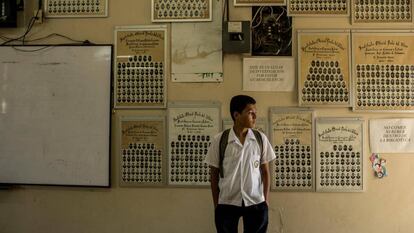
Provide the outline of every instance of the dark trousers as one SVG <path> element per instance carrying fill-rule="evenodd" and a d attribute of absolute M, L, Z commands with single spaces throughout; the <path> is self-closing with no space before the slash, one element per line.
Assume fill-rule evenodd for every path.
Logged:
<path fill-rule="evenodd" d="M 223 205 L 219 204 L 215 210 L 215 222 L 217 233 L 238 233 L 238 224 L 240 217 L 243 217 L 243 223 L 244 233 L 266 233 L 268 224 L 268 207 L 266 202 L 262 202 L 262 203 L 255 205 L 247 207 L 243 205 L 242 207 L 230 205 Z"/>

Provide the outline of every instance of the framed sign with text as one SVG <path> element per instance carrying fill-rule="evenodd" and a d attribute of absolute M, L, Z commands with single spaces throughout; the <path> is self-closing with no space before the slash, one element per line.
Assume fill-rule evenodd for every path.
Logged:
<path fill-rule="evenodd" d="M 364 158 L 363 127 L 364 121 L 357 118 L 316 118 L 315 146 L 316 172 L 316 191 L 327 192 L 356 192 L 364 190 L 364 183 L 363 164 Z"/>
<path fill-rule="evenodd" d="M 157 116 L 127 116 L 120 117 L 119 126 L 120 130 L 119 135 L 119 158 L 120 186 L 139 186 L 162 185 L 166 184 L 165 147 L 165 118 Z"/>
<path fill-rule="evenodd" d="M 148 26 L 144 25 L 143 26 L 125 27 L 116 27 L 115 32 L 115 52 L 114 67 L 114 108 L 166 108 L 166 89 L 167 82 L 166 82 L 169 66 L 167 62 L 168 40 L 167 25 Z"/>
<path fill-rule="evenodd" d="M 414 48 L 414 33 L 406 31 L 352 31 L 352 43 L 353 65 L 352 63 L 354 97 L 353 110 L 358 111 L 414 111 L 414 53 L 411 52 Z"/>
<path fill-rule="evenodd" d="M 313 119 L 314 115 L 312 110 L 301 108 L 284 108 L 274 107 L 270 109 L 271 133 L 271 142 L 277 158 L 271 163 L 271 189 L 275 191 L 314 191 L 314 167 L 313 144 L 312 138 L 314 127 Z"/>
<path fill-rule="evenodd" d="M 369 119 L 370 148 L 372 153 L 414 153 L 414 118 L 393 118 L 389 119 Z"/>
<path fill-rule="evenodd" d="M 220 111 L 221 105 L 217 102 L 176 102 L 168 104 L 168 144 L 169 148 L 168 163 L 168 185 L 191 186 L 209 186 L 210 173 L 209 166 L 204 161 L 206 155 L 210 145 L 211 140 L 220 130 Z"/>
<path fill-rule="evenodd" d="M 350 78 L 350 66 L 351 62 L 350 57 L 350 32 L 346 30 L 342 31 L 310 31 L 300 30 L 298 33 L 298 80 L 299 106 L 347 107 L 351 105 Z"/>
<path fill-rule="evenodd" d="M 294 90 L 295 82 L 295 65 L 293 57 L 244 57 L 243 60 L 243 91 L 257 91 L 280 92 L 288 92 Z"/>

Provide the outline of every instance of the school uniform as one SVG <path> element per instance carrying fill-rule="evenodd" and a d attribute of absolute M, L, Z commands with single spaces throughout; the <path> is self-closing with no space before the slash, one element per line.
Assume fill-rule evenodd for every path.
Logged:
<path fill-rule="evenodd" d="M 257 233 L 262 232 L 266 232 L 268 220 L 268 209 L 263 192 L 263 186 L 260 169 L 260 165 L 274 160 L 276 156 L 268 139 L 263 133 L 260 133 L 263 143 L 263 152 L 251 128 L 247 132 L 244 144 L 242 144 L 235 134 L 232 128 L 229 133 L 228 142 L 225 151 L 222 165 L 223 171 L 223 177 L 220 176 L 218 186 L 220 191 L 219 194 L 218 205 L 215 211 L 215 217 L 216 227 L 218 232 L 237 232 L 238 219 L 243 216 L 244 228 L 245 232 L 252 232 Z M 211 145 L 205 159 L 206 163 L 213 167 L 220 168 L 219 147 L 222 132 L 212 138 Z"/>

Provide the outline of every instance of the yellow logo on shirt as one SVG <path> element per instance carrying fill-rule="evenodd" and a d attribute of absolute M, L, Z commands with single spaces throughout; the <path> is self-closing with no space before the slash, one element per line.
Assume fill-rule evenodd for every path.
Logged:
<path fill-rule="evenodd" d="M 259 161 L 257 160 L 255 161 L 254 162 L 254 167 L 257 168 L 259 167 Z"/>

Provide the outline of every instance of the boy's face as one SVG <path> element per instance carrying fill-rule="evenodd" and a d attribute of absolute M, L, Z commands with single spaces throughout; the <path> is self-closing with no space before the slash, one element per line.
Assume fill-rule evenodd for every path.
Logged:
<path fill-rule="evenodd" d="M 234 117 L 235 115 L 235 124 L 244 128 L 254 128 L 256 123 L 256 116 L 257 112 L 255 104 L 248 104 L 243 110 L 241 113 L 235 112 Z"/>

